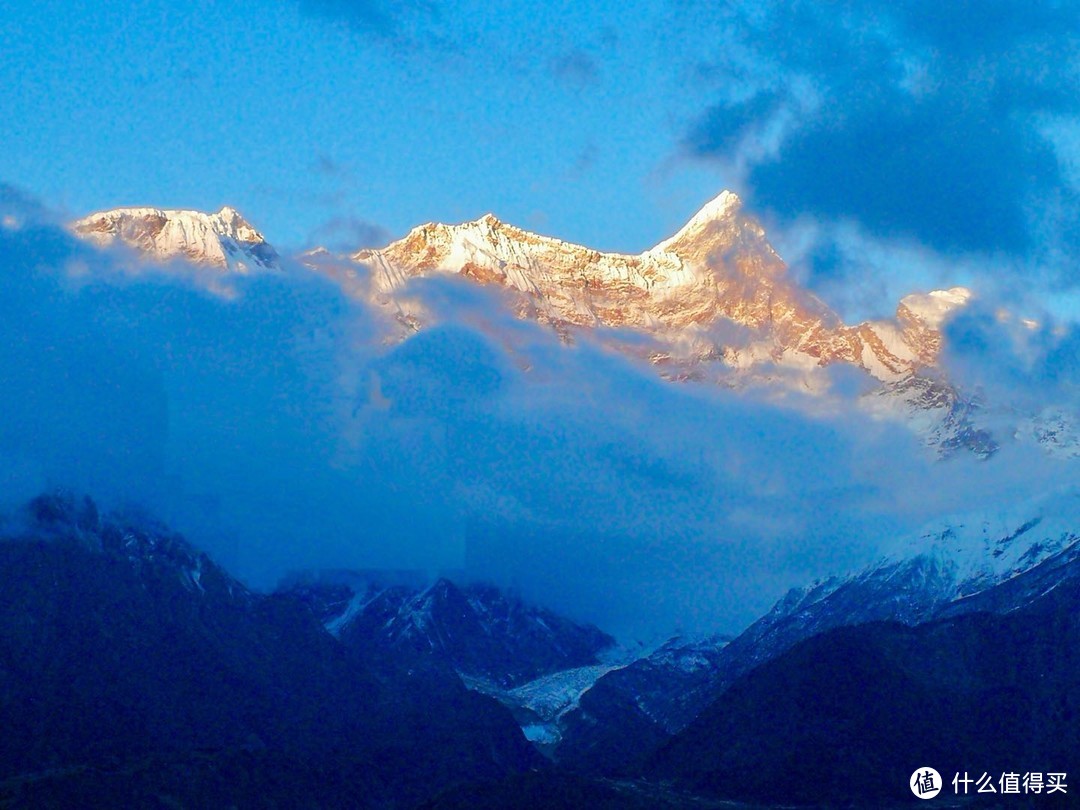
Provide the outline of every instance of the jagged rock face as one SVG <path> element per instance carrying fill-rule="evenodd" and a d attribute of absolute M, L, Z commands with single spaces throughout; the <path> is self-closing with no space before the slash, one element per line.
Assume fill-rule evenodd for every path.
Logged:
<path fill-rule="evenodd" d="M 74 232 L 101 245 L 109 245 L 119 241 L 154 259 L 165 260 L 177 258 L 236 272 L 277 268 L 278 254 L 266 241 L 235 209 L 225 207 L 213 215 L 194 211 L 147 208 L 124 208 L 93 214 L 72 224 Z"/>
<path fill-rule="evenodd" d="M 494 587 L 477 584 L 460 586 L 441 578 L 428 587 L 418 588 L 401 584 L 319 581 L 285 589 L 308 604 L 328 629 L 350 647 L 381 649 L 429 658 L 453 670 L 469 682 L 482 681 L 499 688 L 509 688 L 553 672 L 596 664 L 598 655 L 614 645 L 614 639 L 593 626 L 579 624 L 543 608 L 532 606 Z"/>
<path fill-rule="evenodd" d="M 479 283 L 504 287 L 516 293 L 517 312 L 565 330 L 574 327 L 631 327 L 655 335 L 661 348 L 652 355 L 653 361 L 723 359 L 730 365 L 745 368 L 762 361 L 779 362 L 793 354 L 812 364 L 854 363 L 882 380 L 896 380 L 935 360 L 940 349 L 940 323 L 948 307 L 962 305 L 968 294 L 962 289 L 905 299 L 894 322 L 845 325 L 831 309 L 789 279 L 784 263 L 770 246 L 760 225 L 744 213 L 739 197 L 726 191 L 699 211 L 675 236 L 638 255 L 610 254 L 534 234 L 501 222 L 491 215 L 460 225 L 426 224 L 382 250 L 361 250 L 351 258 L 374 269 L 373 293 L 379 301 L 401 305 L 397 294 L 409 279 L 438 272 L 457 274 Z M 730 322 L 749 330 L 746 344 L 719 345 L 706 334 L 710 326 Z M 402 312 L 413 326 L 416 318 L 404 306 Z"/>
<path fill-rule="evenodd" d="M 1076 414 L 1060 407 L 1048 407 L 1021 424 L 1020 432 L 1027 435 L 1053 456 L 1065 459 L 1080 459 L 1080 423 L 1078 423 Z"/>

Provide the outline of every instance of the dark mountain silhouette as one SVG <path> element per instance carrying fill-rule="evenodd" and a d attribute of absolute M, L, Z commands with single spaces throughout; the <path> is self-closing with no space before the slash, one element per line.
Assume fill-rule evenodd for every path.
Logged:
<path fill-rule="evenodd" d="M 678 655 L 663 647 L 650 656 L 602 676 L 564 720 L 564 735 L 557 752 L 560 761 L 585 771 L 622 776 L 636 775 L 652 751 L 687 726 L 738 679 L 805 640 L 839 627 L 893 621 L 912 626 L 938 619 L 980 612 L 1007 614 L 1032 603 L 1057 586 L 1080 579 L 1080 538 L 1076 531 L 1079 499 L 1074 489 L 1068 488 L 1021 505 L 992 522 L 980 513 L 947 520 L 932 532 L 908 539 L 906 549 L 849 577 L 835 577 L 792 591 L 728 644 L 710 638 L 682 646 Z"/>
<path fill-rule="evenodd" d="M 996 782 L 1004 772 L 1075 772 L 1080 755 L 1080 582 L 1070 578 L 1016 611 L 1003 615 L 975 613 L 910 627 L 887 621 L 831 630 L 803 642 L 737 680 L 721 697 L 653 757 L 646 771 L 655 778 L 672 779 L 686 788 L 738 800 L 817 804 L 825 801 L 866 806 L 914 798 L 906 783 L 914 769 L 927 764 L 942 773 L 951 796 L 954 773 L 991 774 Z"/>
<path fill-rule="evenodd" d="M 0 798 L 35 805 L 112 806 L 176 802 L 183 806 L 408 806 L 454 783 L 501 776 L 533 766 L 536 758 L 506 710 L 488 698 L 466 690 L 457 678 L 422 663 L 344 647 L 296 599 L 252 593 L 178 536 L 144 519 L 102 518 L 91 502 L 51 496 L 35 499 L 0 546 L 0 744 Z"/>
<path fill-rule="evenodd" d="M 386 649 L 389 655 L 426 658 L 471 679 L 477 679 L 507 689 L 549 673 L 597 663 L 598 655 L 615 645 L 615 639 L 592 625 L 578 623 L 487 584 L 460 585 L 441 577 L 426 587 L 371 582 L 311 581 L 283 589 L 306 603 L 349 649 Z"/>

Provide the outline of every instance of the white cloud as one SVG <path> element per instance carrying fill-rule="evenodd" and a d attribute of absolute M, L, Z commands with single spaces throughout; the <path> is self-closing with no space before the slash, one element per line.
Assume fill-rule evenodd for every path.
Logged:
<path fill-rule="evenodd" d="M 1009 463 L 931 462 L 912 436 L 853 410 L 810 417 L 793 401 L 780 405 L 708 386 L 665 384 L 652 370 L 584 341 L 565 347 L 547 330 L 504 314 L 488 293 L 451 278 L 415 288 L 441 323 L 389 350 L 380 343 L 376 317 L 304 268 L 237 280 L 231 299 L 204 292 L 197 275 L 122 272 L 113 253 L 90 250 L 51 224 L 0 232 L 0 381 L 9 395 L 0 404 L 0 457 L 9 501 L 56 484 L 83 490 L 107 501 L 137 500 L 186 531 L 240 575 L 265 585 L 293 566 L 380 566 L 467 570 L 619 631 L 641 633 L 673 627 L 736 630 L 789 586 L 871 557 L 877 540 L 947 511 L 1037 488 L 1061 470 L 1035 458 L 1004 454 Z M 86 268 L 76 284 L 63 270 L 74 263 Z M 642 611 L 643 593 L 655 604 Z"/>

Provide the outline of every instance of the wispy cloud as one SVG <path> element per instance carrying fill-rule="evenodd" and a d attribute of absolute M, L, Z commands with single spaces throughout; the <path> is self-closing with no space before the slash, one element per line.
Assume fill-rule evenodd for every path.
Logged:
<path fill-rule="evenodd" d="M 1046 313 L 1036 313 L 1036 317 L 1026 317 L 990 299 L 976 302 L 959 313 L 947 325 L 945 362 L 954 378 L 969 390 L 981 392 L 987 400 L 1001 406 L 1008 405 L 1032 413 L 1044 408 L 1066 408 L 1080 414 L 1080 325 L 1059 322 Z"/>
<path fill-rule="evenodd" d="M 583 87 L 591 85 L 597 82 L 600 74 L 599 66 L 595 58 L 580 48 L 575 48 L 559 55 L 550 60 L 551 70 L 556 79 L 576 87 Z"/>
<path fill-rule="evenodd" d="M 401 2 L 392 2 L 388 0 L 299 0 L 302 9 L 325 18 L 342 22 L 362 33 L 391 41 L 407 42 L 415 39 L 426 29 L 436 24 L 442 13 L 440 4 L 432 0 L 405 0 Z"/>
<path fill-rule="evenodd" d="M 329 155 L 324 153 L 320 153 L 314 162 L 312 168 L 318 174 L 324 177 L 334 179 L 351 179 L 352 173 L 345 165 L 335 160 Z"/>
<path fill-rule="evenodd" d="M 380 225 L 355 216 L 336 216 L 323 223 L 310 234 L 308 241 L 310 247 L 321 246 L 333 251 L 344 251 L 353 252 L 362 248 L 378 248 L 387 245 L 392 237 L 390 231 Z"/>

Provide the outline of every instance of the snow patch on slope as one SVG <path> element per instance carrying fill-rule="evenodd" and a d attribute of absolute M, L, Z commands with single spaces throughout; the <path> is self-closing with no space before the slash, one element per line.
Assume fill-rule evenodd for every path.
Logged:
<path fill-rule="evenodd" d="M 935 561 L 955 584 L 954 598 L 967 596 L 1007 580 L 1034 567 L 1080 540 L 1080 488 L 1069 487 L 1020 504 L 947 518 L 900 542 L 878 568 L 919 557 Z"/>

